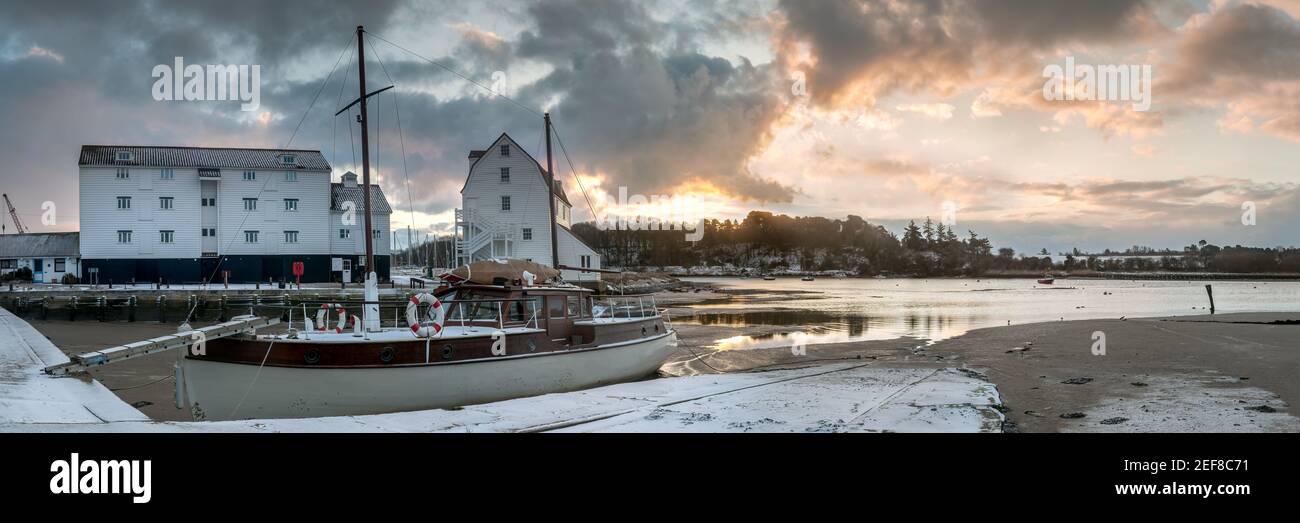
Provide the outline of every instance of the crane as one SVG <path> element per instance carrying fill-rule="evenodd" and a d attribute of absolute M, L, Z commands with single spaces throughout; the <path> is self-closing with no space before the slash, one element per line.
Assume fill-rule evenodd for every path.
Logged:
<path fill-rule="evenodd" d="M 19 218 L 18 214 L 7 195 L 8 194 L 4 194 L 3 197 L 7 206 L 10 215 L 19 234 L 23 234 L 27 232 Z"/>

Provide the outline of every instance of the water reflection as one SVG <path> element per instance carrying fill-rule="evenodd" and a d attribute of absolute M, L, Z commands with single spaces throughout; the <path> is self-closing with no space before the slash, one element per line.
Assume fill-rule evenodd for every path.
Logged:
<path fill-rule="evenodd" d="M 805 332 L 807 345 L 910 337 L 938 341 L 978 328 L 1035 322 L 1102 318 L 1170 316 L 1209 313 L 1204 282 L 1184 281 L 1058 280 L 1054 286 L 1039 285 L 1035 280 L 915 279 L 842 279 L 801 282 L 794 280 L 761 281 L 718 278 L 698 280 L 741 291 L 729 298 L 692 306 L 701 312 L 678 321 L 700 325 L 742 328 L 766 326 L 770 328 L 715 340 L 714 348 L 727 350 L 791 346 L 795 332 Z M 1217 282 L 1212 282 L 1219 312 L 1287 311 L 1300 310 L 1300 282 Z"/>

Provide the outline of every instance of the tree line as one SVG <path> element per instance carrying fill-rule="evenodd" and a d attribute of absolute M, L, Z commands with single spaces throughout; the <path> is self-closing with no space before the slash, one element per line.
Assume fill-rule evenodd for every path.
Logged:
<path fill-rule="evenodd" d="M 1137 247 L 1125 250 L 1134 256 L 1083 254 L 1077 249 L 1054 261 L 1044 248 L 1038 256 L 1018 256 L 1012 248 L 993 248 L 989 239 L 969 230 L 961 231 L 927 217 L 918 223 L 913 219 L 898 236 L 853 214 L 842 220 L 819 217 L 798 217 L 753 210 L 742 220 L 704 220 L 704 235 L 696 242 L 687 241 L 687 233 L 678 227 L 649 230 L 600 229 L 589 223 L 574 224 L 573 232 L 602 255 L 604 267 L 636 269 L 667 267 L 729 267 L 759 271 L 842 271 L 864 275 L 967 276 L 1003 273 L 1040 273 L 1057 270 L 1076 272 L 1143 271 L 1263 273 L 1268 272 L 1300 272 L 1300 248 L 1217 247 L 1202 240 L 1180 252 Z"/>

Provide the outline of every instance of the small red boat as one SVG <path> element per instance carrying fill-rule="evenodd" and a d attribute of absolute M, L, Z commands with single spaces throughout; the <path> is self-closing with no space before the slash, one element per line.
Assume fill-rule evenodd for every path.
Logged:
<path fill-rule="evenodd" d="M 1052 277 L 1044 277 L 1046 278 L 1036 280 L 1038 281 L 1036 282 L 1040 284 L 1050 285 L 1054 283 L 1054 278 Z"/>

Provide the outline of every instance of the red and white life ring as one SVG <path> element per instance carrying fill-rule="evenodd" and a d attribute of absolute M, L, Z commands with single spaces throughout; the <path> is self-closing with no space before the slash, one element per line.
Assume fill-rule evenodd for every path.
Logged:
<path fill-rule="evenodd" d="M 441 333 L 446 311 L 441 302 L 434 296 L 428 293 L 422 293 L 411 297 L 406 308 L 406 316 L 411 329 L 416 336 L 425 338 Z M 428 321 L 421 321 L 417 312 L 420 304 L 428 304 Z"/>
<path fill-rule="evenodd" d="M 330 304 L 326 303 L 321 305 L 316 317 L 317 331 L 325 331 L 328 329 L 326 317 L 328 310 L 334 308 L 338 309 L 338 320 L 337 327 L 334 329 L 336 333 L 342 333 L 345 327 L 348 316 L 345 308 L 340 304 Z"/>

